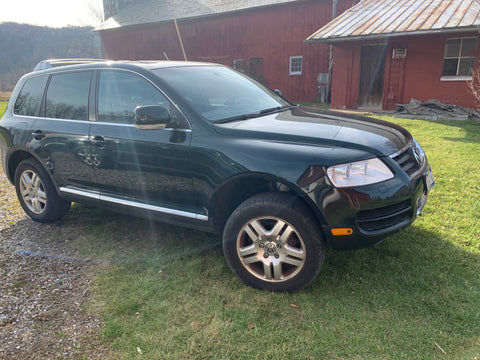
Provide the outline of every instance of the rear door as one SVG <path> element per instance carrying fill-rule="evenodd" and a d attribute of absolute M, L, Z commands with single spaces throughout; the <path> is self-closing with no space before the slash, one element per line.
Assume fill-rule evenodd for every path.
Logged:
<path fill-rule="evenodd" d="M 55 73 L 49 78 L 39 116 L 30 128 L 31 141 L 28 145 L 49 171 L 58 187 L 73 188 L 94 188 L 94 176 L 88 135 L 90 126 L 89 117 L 89 97 L 92 75 L 92 71 L 74 71 Z"/>
<path fill-rule="evenodd" d="M 31 142 L 32 137 L 31 133 L 31 129 L 33 125 L 37 120 L 40 110 L 45 89 L 49 76 L 47 75 L 30 77 L 23 83 L 13 106 L 13 119 L 14 125 L 10 131 L 13 131 L 13 145 L 22 147 L 26 145 L 28 147 Z"/>

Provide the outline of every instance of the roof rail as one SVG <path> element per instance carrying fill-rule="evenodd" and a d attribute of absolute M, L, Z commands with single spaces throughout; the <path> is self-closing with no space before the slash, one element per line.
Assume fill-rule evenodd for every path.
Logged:
<path fill-rule="evenodd" d="M 71 58 L 67 59 L 49 59 L 40 61 L 33 69 L 33 71 L 36 71 L 48 69 L 54 67 L 66 66 L 71 65 L 85 64 L 95 62 L 104 62 L 109 60 L 104 59 L 82 58 Z"/>

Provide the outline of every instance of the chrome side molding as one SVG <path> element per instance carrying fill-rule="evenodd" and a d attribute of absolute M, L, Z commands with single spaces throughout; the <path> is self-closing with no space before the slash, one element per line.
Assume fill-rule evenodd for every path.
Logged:
<path fill-rule="evenodd" d="M 121 199 L 108 196 L 102 195 L 98 192 L 94 192 L 82 190 L 66 187 L 60 187 L 59 190 L 61 192 L 98 200 L 126 206 L 128 206 L 140 209 L 152 211 L 166 214 L 173 215 L 204 221 L 208 221 L 208 216 L 200 214 L 182 211 L 174 209 L 136 202 L 124 199 Z"/>

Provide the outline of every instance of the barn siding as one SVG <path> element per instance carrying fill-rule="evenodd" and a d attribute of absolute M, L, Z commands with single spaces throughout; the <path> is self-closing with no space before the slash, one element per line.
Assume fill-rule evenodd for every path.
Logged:
<path fill-rule="evenodd" d="M 409 52 L 405 80 L 405 87 L 403 103 L 409 102 L 411 98 L 415 98 L 424 101 L 434 98 L 444 102 L 473 108 L 477 108 L 479 104 L 470 93 L 466 81 L 440 81 L 443 65 L 443 60 L 445 48 L 445 43 L 447 38 L 478 36 L 478 33 L 466 33 L 464 34 L 446 34 L 435 36 L 411 37 L 408 41 L 408 46 Z M 475 68 L 478 70 L 480 66 L 480 40 L 477 46 L 477 51 L 475 63 Z"/>
<path fill-rule="evenodd" d="M 318 97 L 318 74 L 328 72 L 329 46 L 322 44 L 305 44 L 302 40 L 332 19 L 332 4 L 331 0 L 313 1 L 306 0 L 282 5 L 247 10 L 239 12 L 194 19 L 178 20 L 178 24 L 184 44 L 188 60 L 217 62 L 233 67 L 233 59 L 244 59 L 247 65 L 252 58 L 263 58 L 263 80 L 269 87 L 281 89 L 285 96 L 294 101 L 315 101 Z M 105 57 L 116 60 L 121 59 L 137 60 L 142 59 L 164 59 L 164 53 L 172 60 L 184 60 L 173 21 L 143 25 L 100 31 Z M 303 55 L 303 71 L 301 75 L 289 75 L 289 57 Z M 339 13 L 353 4 L 352 0 L 339 0 Z"/>
<path fill-rule="evenodd" d="M 386 40 L 387 52 L 384 79 L 383 109 L 395 109 L 397 103 L 409 103 L 412 98 L 424 101 L 431 99 L 437 99 L 443 102 L 473 108 L 478 108 L 480 104 L 469 91 L 466 81 L 441 81 L 446 39 L 450 38 L 479 36 L 475 33 L 458 33 L 454 34 L 445 34 L 402 37 Z M 361 45 L 373 42 L 347 42 L 334 45 L 334 62 L 332 80 L 332 96 L 331 107 L 339 109 L 347 108 L 354 109 L 358 107 L 358 93 L 360 78 L 360 53 Z M 407 55 L 405 59 L 392 59 L 392 55 L 395 48 L 407 48 Z M 478 41 L 475 68 L 480 71 L 480 41 Z"/>

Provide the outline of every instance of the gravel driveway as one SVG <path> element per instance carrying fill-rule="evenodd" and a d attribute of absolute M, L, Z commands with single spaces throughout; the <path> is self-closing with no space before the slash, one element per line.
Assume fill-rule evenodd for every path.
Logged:
<path fill-rule="evenodd" d="M 39 224 L 29 219 L 23 212 L 17 201 L 14 188 L 8 181 L 0 167 L 0 360 L 15 359 L 88 359 L 109 358 L 110 351 L 99 343 L 102 324 L 101 319 L 84 311 L 84 304 L 90 300 L 90 285 L 95 267 L 102 266 L 75 260 L 75 254 L 68 251 L 68 247 L 61 245 L 71 237 L 68 227 L 61 224 Z"/>

